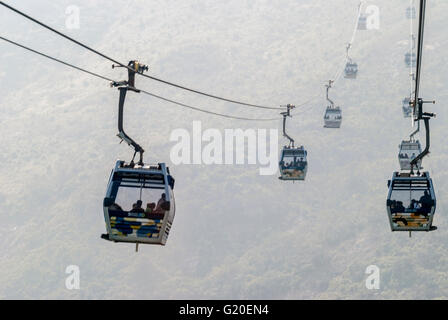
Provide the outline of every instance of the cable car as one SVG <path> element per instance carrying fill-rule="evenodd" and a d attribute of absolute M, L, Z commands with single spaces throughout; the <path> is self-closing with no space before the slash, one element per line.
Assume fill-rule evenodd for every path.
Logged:
<path fill-rule="evenodd" d="M 357 63 L 349 62 L 346 65 L 344 72 L 344 77 L 347 79 L 356 79 L 357 77 L 358 69 L 358 65 Z"/>
<path fill-rule="evenodd" d="M 416 19 L 416 8 L 414 7 L 408 7 L 406 10 L 406 18 L 409 19 Z"/>
<path fill-rule="evenodd" d="M 121 160 L 117 161 L 110 175 L 103 204 L 103 210 L 107 233 L 100 235 L 103 239 L 116 242 L 136 243 L 136 252 L 139 244 L 150 244 L 165 245 L 175 216 L 175 204 L 173 192 L 175 179 L 170 175 L 169 169 L 163 162 L 156 165 L 144 165 L 143 160 L 144 149 L 125 133 L 123 126 L 124 107 L 127 91 L 140 93 L 135 87 L 135 74 L 144 72 L 148 67 L 140 64 L 135 60 L 128 63 L 128 81 L 112 82 L 111 86 L 116 87 L 120 90 L 118 117 L 118 137 L 134 149 L 134 155 L 129 164 Z M 134 160 L 137 153 L 141 156 L 136 164 Z"/>
<path fill-rule="evenodd" d="M 435 103 L 435 101 L 426 101 L 419 97 L 420 77 L 421 67 L 419 59 L 415 81 L 414 99 L 412 103 L 414 113 L 413 116 L 413 121 L 418 123 L 418 127 L 416 131 L 411 134 L 411 139 L 420 129 L 420 121 L 423 121 L 425 126 L 426 142 L 425 149 L 414 157 L 410 157 L 410 171 L 405 173 L 394 172 L 391 180 L 388 181 L 388 193 L 386 205 L 390 226 L 392 231 L 409 231 L 409 236 L 414 231 L 432 231 L 438 229 L 433 225 L 433 221 L 436 209 L 436 198 L 433 183 L 428 172 L 420 173 L 421 160 L 429 154 L 430 150 L 430 119 L 436 115 L 433 113 L 424 111 L 423 105 L 427 103 Z M 419 37 L 418 54 L 421 58 L 423 51 L 423 37 L 424 23 L 426 0 L 421 0 L 419 27 Z M 415 150 L 406 151 L 406 154 L 413 151 L 417 152 L 420 147 L 418 143 L 411 145 Z M 404 145 L 410 150 L 410 144 L 406 140 Z M 417 173 L 413 174 L 416 167 Z"/>
<path fill-rule="evenodd" d="M 330 80 L 328 85 L 326 85 L 326 98 L 329 103 L 329 104 L 326 109 L 324 117 L 324 128 L 340 128 L 342 121 L 342 111 L 340 107 L 335 107 L 334 103 L 329 97 L 329 89 L 331 88 L 334 81 Z"/>
<path fill-rule="evenodd" d="M 412 116 L 412 108 L 410 104 L 410 99 L 409 97 L 405 97 L 402 102 L 402 106 L 403 116 L 406 118 L 408 118 Z"/>
<path fill-rule="evenodd" d="M 285 146 L 282 151 L 280 160 L 279 165 L 281 176 L 279 179 L 284 180 L 305 180 L 307 172 L 308 165 L 307 158 L 307 152 L 303 146 L 297 148 Z"/>
<path fill-rule="evenodd" d="M 119 159 L 111 173 L 105 197 L 103 202 L 104 216 L 106 224 L 107 234 L 102 235 L 103 239 L 118 242 L 127 242 L 165 245 L 175 216 L 175 204 L 173 192 L 174 186 L 174 180 L 169 173 L 169 168 L 163 163 L 156 165 L 147 165 L 129 164 Z M 123 207 L 135 201 L 129 209 Z M 142 209 L 142 204 L 147 204 L 147 210 Z"/>
<path fill-rule="evenodd" d="M 414 67 L 416 66 L 417 58 L 415 53 L 407 52 L 405 55 L 405 63 L 407 67 Z"/>
<path fill-rule="evenodd" d="M 339 106 L 334 108 L 335 107 L 328 106 L 325 113 L 324 120 L 325 124 L 324 125 L 325 128 L 339 128 L 341 127 L 342 117 L 342 112 Z"/>
<path fill-rule="evenodd" d="M 367 30 L 367 15 L 363 13 L 361 13 L 359 17 L 358 24 L 358 30 Z"/>
<path fill-rule="evenodd" d="M 417 140 L 403 140 L 399 147 L 399 152 L 398 157 L 400 165 L 401 170 L 411 170 L 411 161 L 417 157 L 422 151 L 421 143 Z M 419 160 L 416 165 L 416 169 L 418 170 L 422 169 L 421 165 L 423 160 Z"/>
<path fill-rule="evenodd" d="M 289 140 L 289 145 L 285 146 L 282 151 L 279 163 L 279 167 L 280 175 L 279 179 L 289 181 L 305 180 L 307 172 L 308 165 L 307 158 L 307 152 L 302 145 L 298 148 L 294 147 L 294 139 L 289 136 L 286 132 L 286 121 L 287 117 L 291 117 L 290 110 L 296 107 L 293 105 L 289 104 L 286 105 L 287 111 L 281 113 L 283 117 L 283 136 Z"/>
<path fill-rule="evenodd" d="M 387 210 L 392 231 L 432 231 L 438 229 L 432 225 L 436 207 L 436 199 L 434 191 L 433 184 L 428 172 L 424 172 L 421 176 L 414 176 L 409 173 L 401 173 L 395 172 L 391 180 L 387 181 L 389 189 L 387 201 Z"/>

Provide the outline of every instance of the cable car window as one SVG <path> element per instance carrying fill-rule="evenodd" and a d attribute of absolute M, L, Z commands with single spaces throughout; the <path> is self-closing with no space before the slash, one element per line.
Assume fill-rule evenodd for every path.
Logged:
<path fill-rule="evenodd" d="M 121 211 L 129 216 L 144 218 L 143 217 L 149 218 L 155 215 L 159 215 L 159 218 L 163 218 L 165 211 L 162 207 L 162 203 L 166 201 L 166 196 L 163 190 L 156 190 L 143 187 L 141 188 L 126 187 L 120 186 L 114 205 L 118 211 Z"/>
<path fill-rule="evenodd" d="M 419 177 L 412 177 L 406 176 L 402 177 L 396 172 L 390 184 L 389 196 L 387 202 L 388 211 L 390 218 L 392 231 L 429 231 L 433 230 L 432 224 L 433 216 L 435 212 L 435 197 L 431 181 L 427 173 Z"/>

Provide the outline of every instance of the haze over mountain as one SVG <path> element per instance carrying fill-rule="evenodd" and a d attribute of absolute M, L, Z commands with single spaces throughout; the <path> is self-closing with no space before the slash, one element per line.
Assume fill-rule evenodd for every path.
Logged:
<path fill-rule="evenodd" d="M 448 299 L 448 221 L 446 217 L 448 146 L 444 137 L 448 115 L 444 103 L 448 93 L 448 47 L 447 36 L 448 1 L 428 0 L 421 96 L 438 104 L 426 108 L 438 115 L 431 123 L 431 153 L 422 164 L 432 175 L 438 200 L 435 222 L 439 229 L 430 233 L 391 233 L 386 213 L 387 181 L 398 168 L 398 144 L 412 132 L 411 121 L 402 117 L 401 101 L 409 92 L 409 71 L 404 65 L 404 55 L 408 49 L 409 21 L 404 17 L 409 1 L 366 1 L 380 9 L 380 30 L 358 31 L 351 55 L 361 67 L 356 81 L 339 79 L 330 96 L 344 110 L 341 130 L 324 130 L 325 83 L 340 70 L 355 22 L 358 0 L 286 0 L 282 1 L 250 0 L 207 1 L 203 0 L 65 1 L 23 0 L 5 2 L 124 63 L 135 58 L 149 65 L 148 74 L 214 94 L 265 105 L 305 104 L 289 122 L 289 131 L 298 144 L 307 147 L 309 168 L 305 183 L 284 183 L 275 176 L 260 176 L 257 165 L 174 165 L 170 163 L 171 132 L 179 127 L 191 131 L 193 121 L 201 121 L 204 129 L 281 129 L 281 117 L 276 111 L 247 108 L 206 98 L 139 77 L 136 86 L 165 97 L 218 112 L 253 118 L 280 118 L 273 122 L 247 122 L 221 118 L 189 110 L 140 94 L 129 93 L 126 108 L 125 130 L 146 149 L 145 159 L 150 162 L 167 162 L 175 179 L 176 215 L 166 247 L 142 246 L 136 254 L 133 245 L 108 243 L 99 237 L 105 231 L 102 202 L 110 172 L 117 158 L 129 160 L 133 151 L 118 141 L 116 124 L 118 93 L 105 82 L 0 41 L 0 133 L 3 151 L 0 155 L 0 212 L 2 218 L 0 248 L 0 298 L 85 299 L 396 299 Z M 0 35 L 116 80 L 126 79 L 124 70 L 111 69 L 111 63 L 1 7 L 0 12 Z M 366 290 L 367 266 L 376 264 L 381 270 L 381 290 Z M 80 266 L 81 290 L 66 290 L 66 269 L 70 265 Z M 66 9 L 70 4 L 80 7 L 80 29 L 66 29 Z M 279 131 L 279 148 L 286 142 Z"/>

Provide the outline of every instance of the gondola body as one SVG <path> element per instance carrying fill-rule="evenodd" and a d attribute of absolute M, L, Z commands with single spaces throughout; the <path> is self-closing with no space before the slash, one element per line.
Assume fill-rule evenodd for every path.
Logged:
<path fill-rule="evenodd" d="M 175 216 L 175 204 L 173 191 L 174 187 L 174 180 L 169 173 L 169 170 L 164 163 L 152 166 L 129 165 L 124 162 L 119 160 L 112 171 L 110 177 L 106 193 L 103 204 L 104 215 L 107 233 L 101 237 L 109 241 L 143 244 L 165 245 Z M 162 204 L 162 209 L 158 212 L 147 213 L 127 211 L 122 209 L 120 204 L 115 203 L 120 190 L 129 188 L 138 190 L 136 194 L 151 190 L 151 191 L 164 192 L 166 201 Z"/>
<path fill-rule="evenodd" d="M 408 140 L 403 140 L 399 147 L 399 152 L 398 157 L 401 170 L 405 171 L 406 170 L 411 170 L 411 161 L 415 158 L 422 152 L 422 148 L 420 143 L 418 140 L 414 141 Z M 414 169 L 418 170 L 422 170 L 422 162 L 420 159 Z"/>
<path fill-rule="evenodd" d="M 303 181 L 306 177 L 308 167 L 307 156 L 307 152 L 303 146 L 298 148 L 290 147 L 285 146 L 282 151 L 279 164 L 279 169 L 281 176 L 278 178 L 281 180 L 286 180 L 295 181 L 299 180 Z"/>
<path fill-rule="evenodd" d="M 367 16 L 366 14 L 362 14 L 359 16 L 358 25 L 358 30 L 367 30 Z"/>
<path fill-rule="evenodd" d="M 408 173 L 402 173 L 394 172 L 392 179 L 388 182 L 389 188 L 387 203 L 387 211 L 392 232 L 393 231 L 431 231 L 437 229 L 433 225 L 433 220 L 436 209 L 436 199 L 433 184 L 428 172 L 424 172 L 421 176 L 414 176 Z"/>
<path fill-rule="evenodd" d="M 412 107 L 410 105 L 410 98 L 406 97 L 407 98 L 404 98 L 402 102 L 402 106 L 403 116 L 406 118 L 408 118 L 412 116 Z"/>
<path fill-rule="evenodd" d="M 406 52 L 408 53 L 405 54 L 405 65 L 408 67 L 414 67 L 416 66 L 417 58 L 415 53 Z"/>
<path fill-rule="evenodd" d="M 409 19 L 416 19 L 416 8 L 414 7 L 408 7 L 406 10 L 406 18 Z"/>
<path fill-rule="evenodd" d="M 334 107 L 328 106 L 325 113 L 324 118 L 324 127 L 327 128 L 339 128 L 341 127 L 342 119 L 342 111 L 340 107 Z"/>
<path fill-rule="evenodd" d="M 344 70 L 344 77 L 347 79 L 356 79 L 357 77 L 358 71 L 358 67 L 357 63 L 354 63 L 348 62 Z"/>

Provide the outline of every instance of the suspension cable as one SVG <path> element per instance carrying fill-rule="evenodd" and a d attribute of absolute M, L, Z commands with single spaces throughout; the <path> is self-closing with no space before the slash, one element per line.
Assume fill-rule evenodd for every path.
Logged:
<path fill-rule="evenodd" d="M 209 114 L 222 117 L 238 120 L 253 121 L 278 121 L 279 117 L 275 118 L 266 119 L 260 118 L 261 119 L 234 116 L 210 111 L 202 108 L 192 106 L 163 97 L 141 89 L 137 89 L 143 93 L 151 96 L 158 99 L 190 109 Z M 118 82 L 112 79 L 90 71 L 61 60 L 28 47 L 8 39 L 1 36 L 0 35 L 0 39 L 31 52 L 41 56 L 77 70 L 108 81 L 109 82 Z"/>
<path fill-rule="evenodd" d="M 424 34 L 425 15 L 426 5 L 426 0 L 421 0 L 420 3 L 420 10 L 418 38 L 417 57 L 416 73 L 415 82 L 415 98 L 414 103 L 417 104 L 419 97 L 420 81 L 421 75 L 422 59 L 424 39 L 423 40 Z"/>
<path fill-rule="evenodd" d="M 30 48 L 8 39 L 1 36 L 0 35 L 0 39 L 29 51 L 44 57 L 65 65 L 78 70 L 89 74 L 102 79 L 109 81 L 113 81 L 112 79 L 87 70 L 66 62 L 53 57 Z"/>
<path fill-rule="evenodd" d="M 61 32 L 34 18 L 17 9 L 10 6 L 2 1 L 0 1 L 0 4 L 9 9 L 39 25 L 80 46 L 110 61 L 120 66 L 129 69 L 127 70 L 135 71 L 130 67 L 84 44 Z M 249 107 L 274 110 L 285 109 L 280 107 L 273 107 L 265 106 L 243 102 L 218 96 L 193 89 L 151 76 L 146 74 L 136 73 L 139 75 L 162 83 L 171 86 L 184 90 L 211 98 L 228 102 Z"/>

